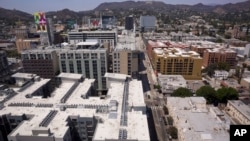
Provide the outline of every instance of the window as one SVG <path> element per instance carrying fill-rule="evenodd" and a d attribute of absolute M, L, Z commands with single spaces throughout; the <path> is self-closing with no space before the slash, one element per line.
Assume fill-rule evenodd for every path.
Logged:
<path fill-rule="evenodd" d="M 73 53 L 68 53 L 70 54 L 67 54 L 68 59 L 73 59 L 73 55 L 74 57 Z"/>
<path fill-rule="evenodd" d="M 73 61 L 69 61 L 69 65 L 70 73 L 74 73 L 74 66 Z"/>
<path fill-rule="evenodd" d="M 36 59 L 36 55 L 34 54 L 30 54 L 30 58 L 31 60 L 35 60 Z"/>
<path fill-rule="evenodd" d="M 77 53 L 75 55 L 76 60 L 77 59 L 81 59 L 81 54 Z"/>
<path fill-rule="evenodd" d="M 37 54 L 38 58 L 39 59 L 43 59 L 43 54 Z"/>
<path fill-rule="evenodd" d="M 51 55 L 49 54 L 45 54 L 45 58 L 46 60 L 50 60 L 51 59 Z"/>
<path fill-rule="evenodd" d="M 81 60 L 77 60 L 77 72 L 78 74 L 82 74 L 82 71 Z"/>
<path fill-rule="evenodd" d="M 65 53 L 61 53 L 63 54 L 60 54 L 61 59 L 66 59 L 66 57 Z"/>

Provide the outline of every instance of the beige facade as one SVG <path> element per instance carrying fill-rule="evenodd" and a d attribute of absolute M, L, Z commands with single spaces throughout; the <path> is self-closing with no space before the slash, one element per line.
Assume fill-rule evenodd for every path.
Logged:
<path fill-rule="evenodd" d="M 157 73 L 159 73 L 167 75 L 182 75 L 185 79 L 189 79 L 194 80 L 201 79 L 201 73 L 202 59 L 199 54 L 193 51 L 191 51 L 187 52 L 181 49 L 177 48 L 171 48 L 167 49 L 154 49 L 153 51 L 152 58 L 152 62 L 153 66 Z"/>
<path fill-rule="evenodd" d="M 250 110 L 250 106 L 246 104 L 239 100 L 229 100 L 227 104 L 227 111 L 228 113 L 237 124 L 249 125 L 250 123 L 250 114 L 249 116 Z"/>
<path fill-rule="evenodd" d="M 138 72 L 138 57 L 139 53 L 138 51 L 126 50 L 115 50 L 113 53 L 113 71 L 115 73 L 119 73 L 124 74 L 131 75 L 137 72 Z"/>
<path fill-rule="evenodd" d="M 40 42 L 39 39 L 25 39 L 27 40 L 23 39 L 18 39 L 17 41 L 16 39 L 16 44 L 17 50 L 19 54 L 24 50 L 28 50 L 32 48 L 32 47 L 36 47 L 36 45 Z"/>

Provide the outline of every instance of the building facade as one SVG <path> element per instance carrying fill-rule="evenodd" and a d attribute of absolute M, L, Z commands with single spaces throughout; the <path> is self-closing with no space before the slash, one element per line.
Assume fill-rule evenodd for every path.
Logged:
<path fill-rule="evenodd" d="M 78 49 L 70 50 L 71 49 L 60 51 L 59 54 L 59 61 L 60 71 L 63 72 L 82 74 L 83 74 L 84 77 L 88 78 L 92 78 L 96 80 L 95 82 L 95 86 L 99 91 L 106 90 L 106 78 L 104 78 L 105 73 L 107 72 L 108 60 L 108 50 L 104 48 L 97 42 L 93 44 L 89 42 L 81 42 L 83 43 L 78 43 L 77 46 Z"/>
<path fill-rule="evenodd" d="M 134 27 L 134 20 L 132 16 L 128 16 L 130 17 L 126 17 L 125 20 L 125 29 L 128 30 L 132 30 Z"/>
<path fill-rule="evenodd" d="M 234 122 L 244 125 L 249 125 L 250 123 L 250 118 L 249 114 L 250 110 L 249 105 L 248 105 L 244 103 L 240 100 L 229 100 L 227 104 L 227 113 L 235 120 L 237 120 Z"/>
<path fill-rule="evenodd" d="M 35 50 L 28 50 L 24 51 L 21 53 L 21 57 L 23 68 L 26 73 L 33 73 L 44 78 L 53 78 L 57 75 L 59 74 L 59 66 L 58 57 L 56 51 L 50 50 L 41 50 L 37 49 Z"/>
<path fill-rule="evenodd" d="M 211 64 L 222 62 L 228 63 L 230 66 L 234 66 L 236 65 L 236 61 L 237 53 L 231 49 L 225 48 L 216 48 L 212 49 L 208 49 L 204 51 L 203 64 L 204 67 L 206 67 Z"/>
<path fill-rule="evenodd" d="M 118 73 L 130 75 L 136 75 L 138 73 L 139 51 L 133 50 L 115 50 L 113 53 L 112 57 L 113 57 L 112 61 L 113 67 L 113 71 L 114 73 Z"/>
<path fill-rule="evenodd" d="M 181 49 L 175 48 L 171 48 L 167 49 L 154 49 L 152 55 L 152 62 L 153 66 L 157 73 L 160 73 L 166 75 L 181 75 L 186 79 L 201 79 L 202 76 L 201 75 L 202 59 L 199 54 L 193 51 L 191 51 L 187 52 Z"/>
<path fill-rule="evenodd" d="M 101 43 L 108 43 L 111 48 L 115 48 L 115 46 L 117 42 L 117 35 L 115 31 L 83 31 L 81 32 L 69 32 L 68 35 L 68 40 L 70 44 L 76 44 L 80 42 L 83 42 L 89 39 L 93 39 L 97 40 Z"/>
<path fill-rule="evenodd" d="M 142 32 L 153 31 L 156 29 L 156 17 L 154 16 L 141 16 L 140 19 L 140 28 Z"/>
<path fill-rule="evenodd" d="M 38 39 L 17 39 L 16 42 L 17 52 L 20 53 L 24 50 L 28 50 L 33 48 L 33 49 L 37 47 L 38 44 L 40 44 L 40 40 Z"/>
<path fill-rule="evenodd" d="M 8 63 L 7 56 L 6 52 L 2 51 L 0 51 L 0 82 L 5 80 L 5 76 L 7 76 L 10 72 L 9 64 Z"/>

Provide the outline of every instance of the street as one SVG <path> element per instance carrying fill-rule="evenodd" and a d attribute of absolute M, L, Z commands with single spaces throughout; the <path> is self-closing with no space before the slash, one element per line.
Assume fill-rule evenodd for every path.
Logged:
<path fill-rule="evenodd" d="M 158 84 L 156 75 L 155 74 L 152 66 L 148 56 L 146 52 L 146 48 L 144 44 L 142 39 L 140 38 L 141 39 L 137 39 L 138 45 L 140 45 L 141 54 L 139 56 L 139 77 L 142 82 L 145 102 L 148 108 L 148 112 L 150 117 L 148 118 L 149 122 L 149 128 L 155 127 L 154 128 L 156 129 L 150 129 L 150 132 L 151 140 L 166 141 L 168 140 L 168 135 L 166 131 L 166 127 L 164 123 L 163 117 L 164 117 L 163 107 L 166 103 L 166 99 L 163 95 L 158 93 L 156 89 L 154 89 L 154 85 Z"/>

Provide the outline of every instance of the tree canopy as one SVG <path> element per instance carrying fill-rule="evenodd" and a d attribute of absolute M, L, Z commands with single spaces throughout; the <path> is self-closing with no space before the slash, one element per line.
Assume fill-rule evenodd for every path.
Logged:
<path fill-rule="evenodd" d="M 196 92 L 196 95 L 199 96 L 205 97 L 204 98 L 208 101 L 206 102 L 210 104 L 216 101 L 217 100 L 216 95 L 216 91 L 210 86 L 204 86 L 200 87 Z"/>
<path fill-rule="evenodd" d="M 192 93 L 189 89 L 181 87 L 175 90 L 174 91 L 172 94 L 172 96 L 181 97 L 189 97 L 194 95 Z"/>
<path fill-rule="evenodd" d="M 230 88 L 223 87 L 219 89 L 218 89 L 216 93 L 217 99 L 220 103 L 227 103 L 227 100 L 237 100 L 239 96 L 237 91 L 233 88 L 229 87 Z"/>
<path fill-rule="evenodd" d="M 228 88 L 224 87 L 219 89 L 216 91 L 212 87 L 208 86 L 203 86 L 196 91 L 197 96 L 201 96 L 205 98 L 209 104 L 213 103 L 215 104 L 219 102 L 220 103 L 227 103 L 228 100 L 237 100 L 239 96 L 237 90 L 234 90 L 236 89 L 230 87 Z"/>

